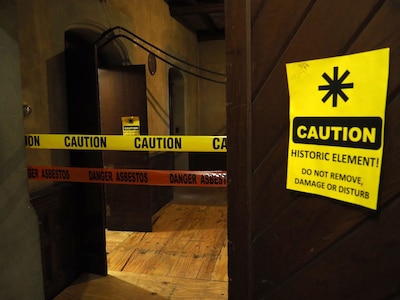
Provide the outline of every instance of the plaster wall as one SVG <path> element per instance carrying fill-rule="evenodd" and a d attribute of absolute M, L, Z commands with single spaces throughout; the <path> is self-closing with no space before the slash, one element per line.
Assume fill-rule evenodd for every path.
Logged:
<path fill-rule="evenodd" d="M 226 95 L 225 84 L 217 83 L 212 81 L 200 80 L 199 83 L 199 99 L 198 103 L 199 119 L 199 131 L 201 135 L 226 135 Z M 217 40 L 219 41 L 209 41 L 199 43 L 199 63 L 203 68 L 217 72 L 222 74 L 226 74 L 226 64 L 225 41 Z M 211 78 L 217 81 L 223 81 L 223 77 L 213 75 Z"/>
<path fill-rule="evenodd" d="M 199 45 L 194 34 L 170 17 L 167 4 L 162 0 L 109 0 L 105 1 L 95 0 L 82 1 L 78 0 L 55 1 L 47 0 L 34 0 L 30 1 L 16 0 L 18 12 L 18 31 L 21 48 L 21 79 L 23 100 L 32 107 L 32 114 L 24 120 L 25 133 L 63 133 L 68 131 L 64 54 L 64 32 L 70 29 L 85 28 L 100 33 L 113 26 L 122 26 L 154 45 L 171 54 L 195 65 L 199 64 Z M 153 75 L 147 74 L 147 87 L 149 134 L 158 135 L 169 135 L 168 69 L 172 67 L 157 58 L 157 72 Z M 199 82 L 197 77 L 183 73 L 185 86 L 186 134 L 199 134 L 199 117 L 198 104 Z M 63 166 L 69 164 L 67 151 L 58 150 L 27 150 L 26 156 L 28 165 L 58 165 Z M 147 64 L 148 52 L 126 40 L 121 40 L 129 55 L 129 64 Z M 47 187 L 52 183 L 31 181 L 28 190 L 33 191 Z"/>
<path fill-rule="evenodd" d="M 0 71 L 0 102 L 2 106 L 0 114 L 0 225 L 0 299 L 44 299 L 39 240 L 38 223 L 35 212 L 29 201 L 26 169 L 21 91 L 20 64 L 16 17 L 16 6 L 14 0 L 0 0 L 0 58 L 1 62 Z"/>
<path fill-rule="evenodd" d="M 166 3 L 161 0 L 88 0 L 84 1 L 78 0 L 55 1 L 51 0 L 0 0 L 0 55 L 2 62 L 0 73 L 1 104 L 0 135 L 0 208 L 0 299 L 40 299 L 44 298 L 38 226 L 37 217 L 29 201 L 29 193 L 44 188 L 52 184 L 44 182 L 27 182 L 26 165 L 56 165 L 64 166 L 69 164 L 67 151 L 57 150 L 25 150 L 23 133 L 63 133 L 68 131 L 64 55 L 64 34 L 67 29 L 84 28 L 100 33 L 113 26 L 123 26 L 158 47 L 176 56 L 195 64 L 200 64 L 199 45 L 194 34 L 170 17 Z M 169 134 L 168 97 L 168 70 L 170 66 L 158 61 L 156 75 L 147 75 L 149 110 L 149 134 Z M 185 89 L 186 134 L 200 134 L 199 109 L 206 106 L 199 105 L 199 95 L 200 83 L 196 77 L 183 73 Z M 129 61 L 134 64 L 146 64 L 148 53 L 125 41 L 124 46 L 129 54 Z M 25 119 L 22 115 L 22 102 L 32 106 L 32 114 Z"/>
<path fill-rule="evenodd" d="M 111 0 L 106 2 L 112 10 L 123 12 L 131 22 L 131 31 L 138 35 L 157 47 L 181 59 L 196 65 L 199 65 L 198 54 L 198 44 L 195 34 L 184 27 L 174 19 L 170 17 L 168 5 L 162 0 L 133 1 L 127 0 Z M 147 72 L 148 102 L 148 110 L 149 134 L 169 134 L 169 110 L 168 87 L 168 71 L 172 66 L 165 63 L 157 58 L 157 71 L 155 75 L 151 75 Z M 197 109 L 198 97 L 198 79 L 186 73 L 183 73 L 185 85 L 185 101 L 187 126 L 187 130 L 186 134 L 197 134 L 198 130 L 197 125 L 198 113 Z M 136 64 L 147 64 L 148 53 L 135 46 L 133 49 L 133 62 Z M 180 67 L 185 67 L 178 62 L 173 61 Z"/>

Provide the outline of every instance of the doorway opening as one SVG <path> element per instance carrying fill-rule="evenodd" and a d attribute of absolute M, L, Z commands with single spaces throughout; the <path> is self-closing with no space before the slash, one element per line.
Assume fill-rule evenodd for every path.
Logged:
<path fill-rule="evenodd" d="M 184 78 L 182 74 L 178 69 L 174 68 L 170 68 L 168 75 L 169 112 L 170 130 L 170 135 L 186 135 L 185 112 L 185 93 Z M 174 152 L 174 161 L 175 169 L 180 170 L 187 170 L 189 165 L 188 160 L 188 153 L 182 152 Z"/>
<path fill-rule="evenodd" d="M 86 221 L 82 223 L 83 246 L 82 261 L 87 261 L 83 270 L 90 273 L 119 276 L 123 273 L 124 278 L 130 277 L 138 286 L 141 278 L 145 286 L 150 280 L 153 286 L 166 289 L 166 282 L 171 282 L 169 293 L 182 289 L 187 291 L 187 285 L 197 286 L 198 293 L 208 292 L 226 295 L 227 285 L 227 243 L 226 188 L 175 188 L 173 199 L 150 216 L 152 230 L 106 230 L 107 209 L 104 186 L 99 184 L 79 184 L 78 194 L 82 201 L 81 219 Z M 98 68 L 104 68 L 125 66 L 128 59 L 126 51 L 117 44 L 109 43 L 106 49 L 92 49 L 91 45 L 101 33 L 86 29 L 76 29 L 66 32 L 66 48 L 76 51 L 75 73 L 78 77 L 69 79 L 78 84 L 78 88 L 68 89 L 70 94 L 68 98 L 74 98 L 78 105 L 70 111 L 71 133 L 102 134 L 101 114 L 99 110 L 99 87 Z M 185 117 L 184 78 L 179 70 L 172 68 L 169 73 L 170 124 L 171 134 L 185 135 L 186 131 Z M 81 167 L 104 167 L 104 155 L 97 152 L 73 152 L 71 158 L 71 165 Z M 175 169 L 187 169 L 188 162 L 187 155 L 175 160 Z M 156 188 L 145 191 L 149 195 L 165 196 L 169 191 Z M 137 203 L 137 199 L 132 199 L 132 203 Z"/>
<path fill-rule="evenodd" d="M 169 104 L 170 110 L 169 114 L 170 120 L 170 131 L 171 135 L 185 135 L 185 109 L 184 86 L 184 80 L 183 76 L 181 72 L 175 68 L 169 69 L 169 74 L 168 78 L 169 82 Z"/>

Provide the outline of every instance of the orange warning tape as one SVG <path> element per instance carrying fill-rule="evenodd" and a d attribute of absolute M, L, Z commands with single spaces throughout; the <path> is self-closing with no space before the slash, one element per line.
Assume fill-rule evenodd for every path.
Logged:
<path fill-rule="evenodd" d="M 130 169 L 93 168 L 63 167 L 31 166 L 27 166 L 28 178 L 32 180 L 37 180 L 63 182 L 77 182 L 92 183 L 115 184 L 146 185 L 173 186 L 193 186 L 216 187 L 227 187 L 227 175 L 226 171 L 188 171 L 166 170 Z"/>

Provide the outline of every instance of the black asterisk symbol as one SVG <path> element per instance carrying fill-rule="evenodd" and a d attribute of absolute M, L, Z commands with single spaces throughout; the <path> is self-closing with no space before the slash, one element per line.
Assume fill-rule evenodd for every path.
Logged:
<path fill-rule="evenodd" d="M 333 107 L 337 107 L 337 102 L 338 94 L 346 103 L 349 98 L 348 97 L 343 91 L 343 89 L 349 88 L 353 88 L 353 83 L 343 83 L 343 81 L 347 78 L 350 73 L 347 69 L 339 79 L 338 76 L 338 67 L 334 67 L 334 75 L 333 79 L 331 78 L 325 73 L 321 76 L 330 84 L 326 85 L 321 85 L 319 86 L 319 90 L 328 90 L 328 91 L 322 100 L 324 103 L 332 96 L 333 100 L 332 105 Z"/>

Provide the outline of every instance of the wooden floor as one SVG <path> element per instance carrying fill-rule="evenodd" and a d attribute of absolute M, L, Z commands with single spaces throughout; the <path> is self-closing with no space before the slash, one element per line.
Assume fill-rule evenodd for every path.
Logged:
<path fill-rule="evenodd" d="M 71 299 L 174 299 L 227 299 L 227 228 L 226 189 L 220 188 L 176 188 L 173 201 L 156 213 L 153 218 L 153 232 L 128 232 L 106 231 L 109 275 L 105 277 L 89 274 L 85 274 L 54 299 L 60 300 Z"/>

